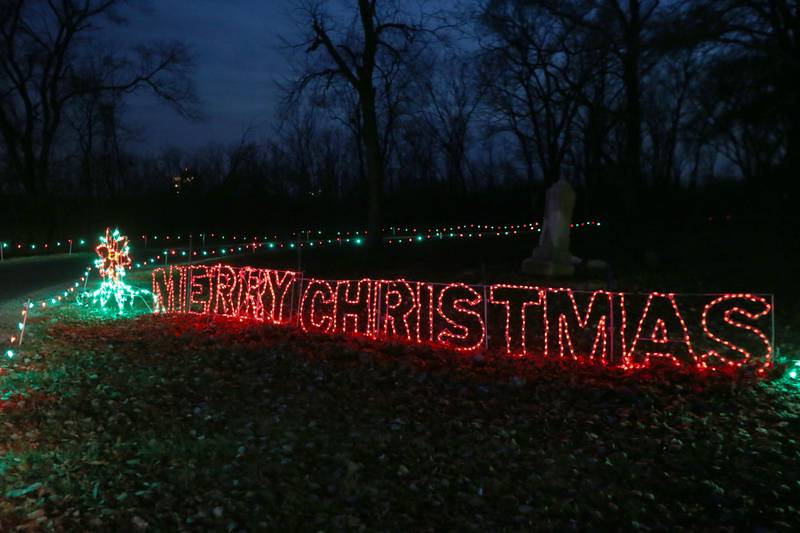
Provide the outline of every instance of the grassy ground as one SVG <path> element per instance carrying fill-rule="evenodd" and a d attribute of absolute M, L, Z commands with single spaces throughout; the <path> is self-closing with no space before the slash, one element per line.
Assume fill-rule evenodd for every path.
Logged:
<path fill-rule="evenodd" d="M 33 321 L 38 333 L 29 350 L 37 354 L 3 382 L 25 396 L 6 402 L 2 416 L 0 531 L 27 524 L 49 530 L 121 530 L 152 527 L 157 530 L 367 529 L 372 530 L 653 528 L 790 530 L 800 522 L 796 465 L 800 455 L 800 390 L 780 380 L 759 382 L 703 381 L 681 374 L 630 377 L 581 369 L 488 358 L 468 358 L 434 350 L 302 336 L 289 329 L 201 319 L 139 317 L 122 322 L 88 318 L 71 307 L 48 320 Z"/>
<path fill-rule="evenodd" d="M 796 530 L 800 522 L 800 484 L 796 466 L 800 457 L 800 388 L 779 369 L 767 380 L 701 379 L 674 373 L 623 375 L 584 368 L 484 356 L 473 358 L 432 349 L 299 335 L 294 330 L 232 321 L 141 316 L 115 320 L 72 306 L 34 315 L 25 349 L 0 379 L 0 530 L 278 530 L 410 530 L 651 529 Z M 375 258 L 364 251 L 319 252 L 302 256 L 302 268 L 321 276 L 397 274 L 420 279 L 502 280 L 531 246 L 525 241 L 487 243 L 414 247 Z M 778 292 L 781 354 L 796 353 L 796 302 L 782 278 L 766 276 L 753 260 L 732 261 L 729 249 L 699 271 L 680 270 L 686 259 L 675 254 L 655 258 L 614 248 L 612 278 L 582 275 L 577 283 L 616 283 L 618 288 L 640 288 L 659 282 L 677 289 L 735 290 L 741 285 Z M 576 241 L 579 253 L 591 258 L 617 234 Z M 297 263 L 296 254 L 239 259 L 284 268 Z"/>

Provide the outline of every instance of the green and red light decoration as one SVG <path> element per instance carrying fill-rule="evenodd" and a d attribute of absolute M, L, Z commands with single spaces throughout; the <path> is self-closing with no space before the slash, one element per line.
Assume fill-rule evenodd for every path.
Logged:
<path fill-rule="evenodd" d="M 792 379 L 797 379 L 800 374 L 800 361 L 796 361 L 790 368 L 788 372 L 788 376 Z"/>
<path fill-rule="evenodd" d="M 127 237 L 120 234 L 119 230 L 107 228 L 104 236 L 100 236 L 100 244 L 95 248 L 98 257 L 95 261 L 95 266 L 98 270 L 102 281 L 100 287 L 88 294 L 90 295 L 93 303 L 104 309 L 113 299 L 120 313 L 124 311 L 126 304 L 132 305 L 136 297 L 151 293 L 147 290 L 137 289 L 125 283 L 124 279 L 128 268 L 132 266 L 132 261 Z"/>
<path fill-rule="evenodd" d="M 466 353 L 495 349 L 509 357 L 536 358 L 568 361 L 633 371 L 660 364 L 694 370 L 701 373 L 750 369 L 763 376 L 773 364 L 774 341 L 766 332 L 772 331 L 773 303 L 769 296 L 743 293 L 708 295 L 682 295 L 658 292 L 642 294 L 505 284 L 471 285 L 460 283 L 433 283 L 392 279 L 329 280 L 306 278 L 299 272 L 222 265 L 186 265 L 157 268 L 152 273 L 153 292 L 132 287 L 125 282 L 126 272 L 133 266 L 127 237 L 108 228 L 96 249 L 98 257 L 94 263 L 101 276 L 100 288 L 83 294 L 104 309 L 113 301 L 120 313 L 140 295 L 153 294 L 156 313 L 213 315 L 295 326 L 302 332 L 357 336 L 419 344 L 431 344 Z M 347 242 L 360 245 L 361 237 L 340 238 L 287 243 L 255 243 L 218 249 L 220 254 L 246 253 L 259 247 L 296 247 Z M 54 305 L 79 289 L 77 282 L 62 293 L 38 303 L 25 302 L 19 327 L 4 355 L 11 358 L 24 333 L 28 311 Z M 480 236 L 484 227 L 418 233 L 403 242 L 422 242 L 429 239 Z M 178 249 L 166 249 L 163 256 L 187 256 Z M 796 380 L 800 366 L 787 370 L 788 377 Z M 495 232 L 501 234 L 519 232 L 519 228 Z M 537 225 L 530 225 L 526 231 L 537 231 Z M 152 258 L 141 266 L 154 266 Z M 86 285 L 88 271 L 81 279 Z"/>
<path fill-rule="evenodd" d="M 242 247 L 260 248 L 319 246 L 325 244 L 341 244 L 348 243 L 359 246 L 368 232 L 361 230 L 339 231 L 320 229 L 295 231 L 286 238 L 279 238 L 277 234 L 251 236 L 226 233 L 199 233 L 179 235 L 161 234 L 142 234 L 137 237 L 143 241 L 145 248 L 160 241 L 183 245 L 195 237 L 195 247 L 214 255 L 225 249 L 225 255 Z M 388 244 L 418 243 L 434 239 L 474 238 L 494 236 L 512 236 L 541 231 L 540 223 L 515 224 L 464 224 L 427 228 L 391 226 L 383 229 L 384 239 Z M 43 253 L 69 253 L 85 251 L 88 243 L 86 238 L 66 238 L 58 241 L 44 242 L 22 242 L 18 240 L 0 240 L 0 260 L 11 257 Z M 601 223 L 593 220 L 570 224 L 573 229 L 600 227 Z M 203 255 L 199 252 L 193 252 L 193 256 Z"/>
<path fill-rule="evenodd" d="M 8 338 L 8 346 L 3 352 L 6 359 L 13 359 L 22 343 L 27 331 L 27 321 L 31 312 L 36 309 L 45 310 L 56 306 L 62 303 L 69 301 L 70 296 L 76 295 L 80 293 L 81 284 L 86 284 L 91 271 L 91 266 L 84 271 L 82 276 L 63 290 L 53 294 L 49 297 L 34 301 L 29 299 L 23 303 L 20 313 L 20 320 L 15 331 Z"/>
<path fill-rule="evenodd" d="M 6 359 L 13 359 L 22 343 L 27 327 L 27 320 L 31 311 L 35 309 L 43 311 L 70 300 L 71 296 L 90 298 L 92 302 L 104 309 L 113 300 L 120 312 L 137 297 L 151 294 L 149 290 L 135 288 L 124 282 L 127 270 L 133 265 L 127 238 L 118 231 L 107 228 L 105 234 L 99 238 L 100 242 L 96 248 L 97 258 L 94 263 L 99 272 L 102 281 L 100 287 L 93 291 L 87 291 L 86 286 L 93 267 L 88 267 L 80 278 L 65 289 L 48 297 L 36 301 L 26 300 L 22 306 L 19 323 L 15 332 L 8 337 L 8 345 L 2 352 Z"/>

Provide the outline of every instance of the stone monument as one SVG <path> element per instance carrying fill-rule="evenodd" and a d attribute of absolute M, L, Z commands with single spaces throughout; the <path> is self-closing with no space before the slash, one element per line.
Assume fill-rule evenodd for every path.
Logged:
<path fill-rule="evenodd" d="M 572 256 L 569 250 L 570 238 L 570 227 L 575 201 L 575 192 L 572 186 L 562 177 L 546 191 L 544 220 L 538 246 L 534 250 L 530 258 L 526 259 L 522 265 L 522 271 L 527 274 L 545 276 L 569 276 L 575 273 L 575 263 L 581 261 Z"/>

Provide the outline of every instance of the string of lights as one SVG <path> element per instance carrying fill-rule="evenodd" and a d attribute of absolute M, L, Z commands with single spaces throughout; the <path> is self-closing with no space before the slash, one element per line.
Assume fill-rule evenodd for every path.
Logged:
<path fill-rule="evenodd" d="M 362 238 L 368 235 L 366 231 L 344 231 L 304 230 L 292 232 L 289 238 L 281 238 L 277 235 L 252 235 L 221 233 L 167 234 L 142 234 L 137 237 L 145 249 L 159 243 L 180 241 L 182 245 L 192 240 L 194 248 L 201 249 L 217 246 L 222 243 L 251 244 L 292 244 L 298 245 L 313 242 L 323 242 Z M 390 243 L 400 243 L 433 238 L 451 238 L 468 234 L 506 236 L 540 231 L 540 223 L 524 223 L 522 224 L 465 224 L 424 228 L 408 227 L 390 227 L 384 229 L 384 239 Z M 83 238 L 71 238 L 48 242 L 24 242 L 17 240 L 0 241 L 0 259 L 46 253 L 64 253 L 83 252 L 91 250 L 90 240 Z M 601 223 L 597 221 L 585 221 L 571 224 L 572 228 L 600 227 Z"/>
<path fill-rule="evenodd" d="M 685 295 L 657 292 L 642 294 L 503 284 L 469 285 L 462 283 L 434 283 L 389 279 L 331 280 L 305 278 L 298 272 L 219 265 L 176 265 L 156 268 L 152 274 L 155 313 L 215 315 L 274 324 L 293 324 L 306 333 L 353 336 L 441 346 L 458 352 L 475 353 L 485 349 L 498 349 L 510 357 L 539 357 L 612 367 L 627 371 L 651 368 L 657 359 L 671 366 L 711 372 L 747 366 L 762 376 L 772 365 L 773 344 L 765 333 L 773 308 L 766 297 L 751 294 Z M 682 308 L 699 300 L 707 305 L 691 331 Z M 708 316 L 723 315 L 725 331 L 712 329 Z M 680 306 L 678 295 L 685 300 Z"/>
<path fill-rule="evenodd" d="M 25 335 L 28 325 L 28 319 L 31 312 L 35 309 L 45 309 L 54 307 L 69 300 L 71 296 L 76 296 L 79 292 L 81 284 L 85 285 L 91 272 L 91 267 L 88 267 L 78 279 L 63 290 L 54 293 L 48 297 L 42 298 L 34 301 L 29 299 L 23 303 L 20 312 L 20 320 L 18 323 L 16 331 L 7 338 L 7 346 L 3 353 L 8 360 L 13 358 L 21 345 Z"/>
<path fill-rule="evenodd" d="M 573 289 L 503 284 L 426 283 L 399 279 L 324 280 L 304 277 L 302 273 L 216 264 L 153 265 L 162 255 L 141 263 L 132 262 L 127 237 L 108 228 L 96 249 L 95 265 L 102 281 L 95 291 L 86 291 L 90 268 L 68 288 L 47 298 L 23 303 L 16 333 L 9 336 L 5 357 L 13 358 L 24 337 L 31 310 L 57 306 L 75 294 L 77 302 L 94 304 L 104 309 L 113 300 L 120 312 L 137 297 L 153 296 L 154 312 L 222 316 L 279 324 L 296 324 L 301 331 L 359 336 L 441 346 L 459 352 L 471 353 L 490 348 L 495 339 L 502 339 L 507 357 L 541 356 L 546 359 L 569 360 L 629 370 L 650 369 L 655 357 L 673 366 L 691 368 L 701 372 L 750 367 L 762 376 L 772 366 L 773 343 L 764 331 L 765 319 L 772 318 L 773 306 L 765 296 L 742 293 L 688 296 L 712 298 L 703 305 L 698 327 L 691 331 L 674 293 L 648 293 L 643 308 L 628 304 L 632 294 L 598 290 L 584 293 Z M 286 248 L 348 243 L 363 244 L 361 236 L 282 243 L 255 243 L 196 251 L 191 254 L 231 255 L 252 253 L 261 248 Z M 124 282 L 127 269 L 155 266 L 152 275 L 153 291 L 133 288 Z M 471 238 L 489 234 L 483 231 L 445 232 L 438 228 L 397 242 L 418 242 L 446 238 Z M 187 256 L 187 250 L 169 249 L 162 251 L 164 260 L 176 255 Z M 714 347 L 700 350 L 693 342 L 701 331 L 702 345 Z M 494 231 L 494 235 L 508 235 L 520 230 Z M 498 323 L 502 328 L 502 336 L 491 333 Z M 532 341 L 543 348 L 530 349 Z"/>
<path fill-rule="evenodd" d="M 88 267 L 80 278 L 64 290 L 35 302 L 28 299 L 22 304 L 21 319 L 17 327 L 17 332 L 9 336 L 7 348 L 3 351 L 6 359 L 13 359 L 24 338 L 30 313 L 36 308 L 43 310 L 70 300 L 73 295 L 76 301 L 90 301 L 104 309 L 111 300 L 115 301 L 121 313 L 127 303 L 132 305 L 134 298 L 152 294 L 148 289 L 137 289 L 124 282 L 126 271 L 132 262 L 127 237 L 121 235 L 119 231 L 107 228 L 104 236 L 99 236 L 100 243 L 95 250 L 98 256 L 94 264 L 100 275 L 102 282 L 96 290 L 88 292 L 86 286 L 93 267 Z"/>
<path fill-rule="evenodd" d="M 112 231 L 107 227 L 105 235 L 99 237 L 100 242 L 95 249 L 98 256 L 93 265 L 98 271 L 102 280 L 100 287 L 93 291 L 87 291 L 86 287 L 92 270 L 92 266 L 87 267 L 80 278 L 72 283 L 65 289 L 47 297 L 34 300 L 26 299 L 21 305 L 20 320 L 14 333 L 8 336 L 6 346 L 2 353 L 7 360 L 13 359 L 19 350 L 27 330 L 27 321 L 31 311 L 38 309 L 42 311 L 52 308 L 71 300 L 69 296 L 75 296 L 75 301 L 81 303 L 89 302 L 101 308 L 106 308 L 109 302 L 114 301 L 120 313 L 126 305 L 131 305 L 137 297 L 153 296 L 150 290 L 133 287 L 123 282 L 127 271 L 133 267 L 142 268 L 157 260 L 153 258 L 146 263 L 133 263 L 127 237 L 122 236 L 118 230 Z M 233 256 L 242 252 L 247 253 L 247 247 L 241 247 L 220 249 L 220 254 Z M 177 255 L 180 251 L 174 250 L 172 255 Z"/>
<path fill-rule="evenodd" d="M 161 264 L 168 265 L 171 257 L 177 260 L 187 259 L 206 259 L 250 252 L 289 249 L 317 248 L 327 246 L 340 246 L 347 245 L 360 246 L 365 243 L 365 239 L 359 236 L 294 241 L 274 242 L 253 242 L 232 246 L 210 247 L 206 249 L 191 249 L 187 247 L 166 248 L 159 253 L 133 265 L 134 270 L 157 266 Z M 507 226 L 508 229 L 487 229 L 483 225 L 479 231 L 477 224 L 473 230 L 464 231 L 464 227 L 434 228 L 427 233 L 420 233 L 410 236 L 383 237 L 387 245 L 421 244 L 419 243 L 456 239 L 466 239 L 515 236 L 528 232 L 541 232 L 540 224 L 529 224 L 516 227 Z M 582 223 L 572 225 L 577 228 L 598 227 L 600 223 Z"/>

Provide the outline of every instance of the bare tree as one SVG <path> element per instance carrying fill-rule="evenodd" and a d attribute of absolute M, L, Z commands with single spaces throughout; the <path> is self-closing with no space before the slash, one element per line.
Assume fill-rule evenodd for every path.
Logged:
<path fill-rule="evenodd" d="M 648 154 L 647 161 L 654 184 L 662 188 L 671 185 L 679 185 L 683 172 L 683 161 L 691 161 L 691 155 L 682 153 L 687 146 L 688 136 L 685 131 L 691 111 L 692 96 L 698 89 L 697 82 L 701 77 L 698 70 L 702 65 L 697 59 L 693 50 L 686 50 L 678 53 L 665 55 L 649 76 L 647 92 L 643 99 L 645 105 L 643 114 L 646 134 L 645 150 Z"/>
<path fill-rule="evenodd" d="M 285 117 L 280 129 L 280 138 L 286 158 L 288 177 L 297 195 L 302 198 L 317 192 L 318 186 L 316 173 L 317 159 L 321 154 L 316 153 L 319 124 L 313 108 L 303 107 L 294 110 Z"/>
<path fill-rule="evenodd" d="M 469 148 L 472 120 L 487 88 L 485 84 L 476 84 L 478 76 L 472 62 L 466 61 L 454 62 L 449 56 L 446 60 L 441 59 L 438 68 L 440 77 L 424 80 L 424 90 L 429 100 L 421 111 L 425 123 L 435 137 L 438 145 L 445 154 L 445 172 L 448 184 L 452 190 L 462 193 L 467 191 L 466 168 Z"/>
<path fill-rule="evenodd" d="M 91 94 L 113 93 L 121 95 L 146 87 L 181 113 L 190 114 L 196 99 L 190 77 L 192 66 L 190 55 L 182 44 L 176 43 L 142 46 L 130 51 L 109 51 L 98 58 L 90 56 L 91 36 L 103 21 L 118 22 L 122 20 L 118 9 L 123 0 L 63 0 L 58 2 L 39 0 L 8 0 L 0 3 L 0 130 L 12 172 L 18 176 L 30 197 L 38 197 L 46 192 L 53 151 L 56 145 L 66 109 L 79 97 Z"/>
<path fill-rule="evenodd" d="M 489 4 L 483 15 L 484 23 L 491 34 L 491 40 L 484 44 L 486 70 L 483 76 L 489 85 L 490 102 L 504 117 L 505 127 L 517 137 L 530 171 L 535 160 L 546 186 L 562 177 L 563 167 L 574 139 L 576 118 L 582 102 L 581 92 L 593 75 L 593 70 L 576 45 L 574 24 L 552 17 L 548 11 L 526 0 L 495 0 Z"/>
<path fill-rule="evenodd" d="M 624 175 L 624 189 L 628 209 L 634 209 L 636 190 L 643 184 L 642 167 L 642 132 L 643 124 L 642 101 L 642 80 L 656 59 L 650 55 L 652 28 L 660 14 L 661 0 L 526 0 L 530 3 L 546 7 L 555 16 L 585 29 L 589 34 L 588 41 L 605 51 L 614 64 L 606 71 L 616 76 L 622 84 L 623 94 L 620 116 L 623 128 L 618 164 Z"/>
<path fill-rule="evenodd" d="M 136 136 L 136 131 L 122 123 L 126 105 L 120 94 L 113 92 L 99 92 L 83 95 L 75 99 L 66 114 L 66 121 L 74 135 L 75 151 L 78 160 L 79 178 L 79 190 L 88 198 L 99 196 L 104 192 L 112 198 L 116 196 L 124 185 L 127 157 L 124 146 L 126 141 Z"/>
<path fill-rule="evenodd" d="M 382 144 L 387 130 L 380 127 L 379 87 L 383 89 L 385 95 L 391 95 L 392 85 L 386 85 L 397 71 L 412 63 L 423 25 L 415 21 L 400 8 L 401 3 L 388 0 L 371 0 L 356 0 L 353 19 L 344 24 L 330 16 L 324 9 L 326 1 L 307 1 L 300 7 L 305 22 L 310 29 L 309 36 L 302 44 L 307 53 L 308 62 L 304 71 L 292 88 L 291 95 L 296 98 L 310 85 L 314 84 L 322 93 L 327 92 L 334 84 L 343 84 L 357 95 L 361 138 L 364 148 L 368 189 L 368 240 L 373 247 L 381 243 L 381 226 L 386 157 L 385 148 Z"/>
<path fill-rule="evenodd" d="M 716 67 L 708 71 L 730 93 L 724 114 L 717 113 L 716 118 L 735 127 L 726 134 L 740 148 L 728 147 L 728 154 L 742 164 L 749 159 L 754 160 L 744 166 L 751 167 L 757 158 L 760 167 L 775 154 L 773 137 L 776 130 L 781 132 L 777 154 L 782 157 L 782 172 L 769 171 L 767 175 L 783 177 L 786 191 L 795 187 L 794 183 L 800 170 L 800 90 L 796 81 L 800 76 L 800 6 L 796 0 L 720 0 L 713 2 L 685 0 L 674 11 L 676 20 L 682 21 L 681 32 L 672 31 L 673 45 L 696 46 L 698 42 L 713 44 L 707 59 Z M 763 147 L 762 154 L 746 154 L 740 150 L 742 144 Z"/>

